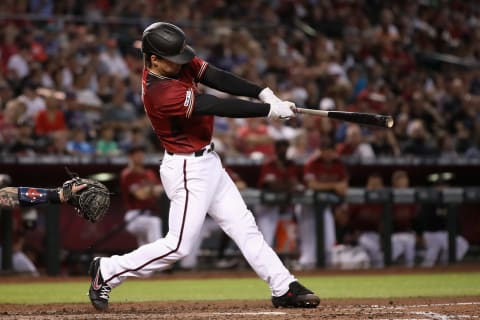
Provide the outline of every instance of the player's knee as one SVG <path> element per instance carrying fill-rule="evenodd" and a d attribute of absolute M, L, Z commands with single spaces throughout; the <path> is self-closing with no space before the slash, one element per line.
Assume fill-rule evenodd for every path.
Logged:
<path fill-rule="evenodd" d="M 177 251 L 176 253 L 179 259 L 181 259 L 189 255 L 191 251 L 191 246 L 180 246 Z"/>

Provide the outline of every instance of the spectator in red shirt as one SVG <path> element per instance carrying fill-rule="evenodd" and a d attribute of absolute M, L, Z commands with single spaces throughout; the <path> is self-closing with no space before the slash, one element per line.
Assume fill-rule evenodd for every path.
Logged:
<path fill-rule="evenodd" d="M 251 156 L 257 153 L 262 157 L 266 157 L 274 155 L 273 139 L 268 133 L 268 126 L 264 124 L 262 118 L 251 118 L 246 121 L 244 125 L 239 128 L 237 132 L 237 147 L 239 151 L 247 156 Z"/>
<path fill-rule="evenodd" d="M 346 135 L 345 142 L 337 145 L 337 151 L 340 156 L 352 156 L 357 157 L 361 159 L 370 158 L 374 158 L 375 154 L 371 145 L 363 140 L 363 139 L 360 127 L 358 125 L 350 124 L 347 129 Z"/>
<path fill-rule="evenodd" d="M 46 109 L 39 111 L 35 118 L 35 132 L 38 136 L 42 136 L 47 135 L 53 132 L 58 131 L 65 130 L 66 128 L 65 114 L 60 108 L 59 102 L 53 97 L 46 97 L 45 101 L 46 103 Z"/>

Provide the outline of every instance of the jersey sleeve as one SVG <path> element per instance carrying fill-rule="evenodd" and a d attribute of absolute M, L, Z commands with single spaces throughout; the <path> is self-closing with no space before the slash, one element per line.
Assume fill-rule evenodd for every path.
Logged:
<path fill-rule="evenodd" d="M 191 116 L 195 100 L 194 89 L 190 87 L 181 85 L 173 85 L 170 83 L 160 83 L 157 88 L 151 90 L 152 93 L 149 98 L 152 102 L 153 108 L 152 112 L 159 114 L 163 114 L 171 116 L 184 116 L 188 119 Z"/>
<path fill-rule="evenodd" d="M 195 82 L 200 82 L 204 75 L 206 68 L 207 70 L 208 63 L 202 59 L 196 56 L 195 56 L 193 60 L 190 62 L 189 66 L 191 73 L 192 76 L 195 80 Z"/>

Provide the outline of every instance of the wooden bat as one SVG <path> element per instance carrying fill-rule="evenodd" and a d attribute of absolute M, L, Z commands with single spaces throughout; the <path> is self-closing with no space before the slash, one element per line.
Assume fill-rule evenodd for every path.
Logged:
<path fill-rule="evenodd" d="M 363 125 L 367 125 L 380 127 L 387 128 L 392 128 L 394 125 L 394 121 L 391 116 L 375 114 L 355 112 L 339 111 L 334 111 L 318 110 L 302 108 L 297 107 L 297 111 L 298 113 L 332 118 L 349 122 L 357 123 Z"/>

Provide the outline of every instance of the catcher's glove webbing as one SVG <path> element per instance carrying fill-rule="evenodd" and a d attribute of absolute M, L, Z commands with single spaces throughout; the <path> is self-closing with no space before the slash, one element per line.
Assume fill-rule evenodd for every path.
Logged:
<path fill-rule="evenodd" d="M 94 222 L 98 221 L 104 217 L 110 205 L 110 193 L 106 187 L 106 186 L 96 180 L 80 178 L 77 176 L 65 182 L 62 187 L 63 195 L 64 199 L 71 205 L 75 207 L 78 214 L 87 220 Z M 71 192 L 74 185 L 81 185 L 86 184 L 86 187 L 75 193 Z"/>

